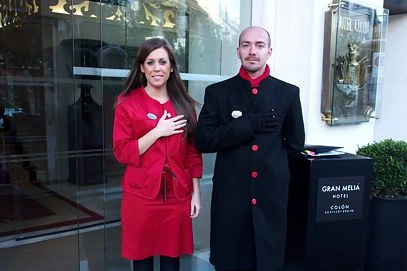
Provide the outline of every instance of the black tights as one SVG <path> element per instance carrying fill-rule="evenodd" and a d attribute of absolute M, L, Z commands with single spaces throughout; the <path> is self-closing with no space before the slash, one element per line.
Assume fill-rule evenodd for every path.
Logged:
<path fill-rule="evenodd" d="M 160 271 L 179 271 L 180 263 L 180 258 L 178 257 L 172 258 L 174 257 L 160 256 Z M 154 257 L 150 257 L 140 260 L 133 260 L 133 271 L 153 271 L 154 269 Z"/>

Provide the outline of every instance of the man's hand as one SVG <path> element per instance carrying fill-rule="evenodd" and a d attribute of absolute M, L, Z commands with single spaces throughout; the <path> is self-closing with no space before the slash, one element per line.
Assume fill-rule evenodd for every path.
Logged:
<path fill-rule="evenodd" d="M 273 110 L 269 112 L 257 113 L 257 109 L 258 105 L 257 103 L 254 103 L 248 111 L 247 116 L 251 124 L 253 132 L 256 133 L 270 133 L 276 131 L 279 123 L 278 118 L 274 110 Z"/>

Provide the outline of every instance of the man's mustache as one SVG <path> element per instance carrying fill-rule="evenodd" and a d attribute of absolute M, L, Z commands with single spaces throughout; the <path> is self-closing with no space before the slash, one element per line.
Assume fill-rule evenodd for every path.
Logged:
<path fill-rule="evenodd" d="M 246 57 L 245 60 L 247 61 L 251 61 L 256 60 L 254 61 L 259 61 L 259 58 L 251 57 Z"/>

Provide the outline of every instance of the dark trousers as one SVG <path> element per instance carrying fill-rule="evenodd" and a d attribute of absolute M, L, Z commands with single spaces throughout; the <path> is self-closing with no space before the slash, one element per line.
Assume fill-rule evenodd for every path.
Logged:
<path fill-rule="evenodd" d="M 179 271 L 180 265 L 180 259 L 179 257 L 173 258 L 172 257 L 160 256 L 160 271 Z M 154 269 L 154 257 L 150 257 L 140 260 L 133 260 L 133 271 L 153 271 Z"/>

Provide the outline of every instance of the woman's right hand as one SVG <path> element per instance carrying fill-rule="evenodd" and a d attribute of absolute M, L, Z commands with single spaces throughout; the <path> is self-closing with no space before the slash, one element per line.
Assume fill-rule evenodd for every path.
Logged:
<path fill-rule="evenodd" d="M 167 112 L 165 109 L 163 114 L 159 120 L 156 126 L 153 130 L 154 134 L 159 138 L 159 137 L 163 137 L 170 136 L 176 134 L 183 133 L 183 129 L 182 128 L 186 126 L 187 122 L 183 115 L 176 116 L 171 118 L 167 118 Z"/>

